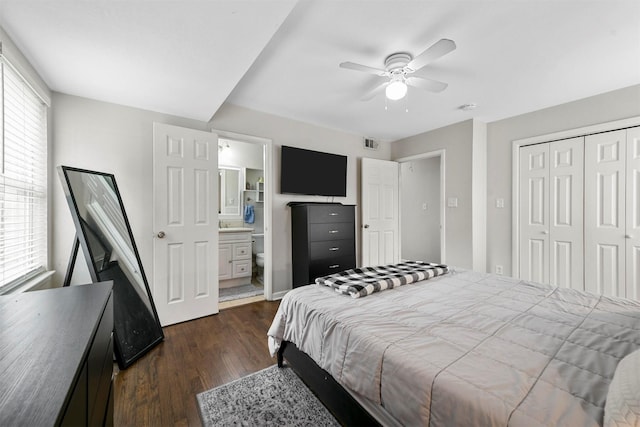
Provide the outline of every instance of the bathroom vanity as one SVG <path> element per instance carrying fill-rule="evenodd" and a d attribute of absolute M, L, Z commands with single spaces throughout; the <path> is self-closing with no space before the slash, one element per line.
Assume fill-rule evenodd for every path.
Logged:
<path fill-rule="evenodd" d="M 237 286 L 249 283 L 252 273 L 252 236 L 253 228 L 237 227 L 230 228 L 219 228 L 219 287 L 222 288 Z"/>

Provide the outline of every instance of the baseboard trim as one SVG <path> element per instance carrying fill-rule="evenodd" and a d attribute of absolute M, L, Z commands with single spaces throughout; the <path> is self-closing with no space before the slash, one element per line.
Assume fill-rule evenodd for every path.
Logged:
<path fill-rule="evenodd" d="M 282 299 L 290 290 L 284 290 L 286 291 L 281 291 L 272 293 L 271 298 L 269 299 L 270 301 L 274 301 Z"/>

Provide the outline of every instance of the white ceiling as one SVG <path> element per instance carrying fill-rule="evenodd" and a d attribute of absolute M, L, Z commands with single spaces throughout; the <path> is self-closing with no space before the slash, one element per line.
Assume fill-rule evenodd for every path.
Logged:
<path fill-rule="evenodd" d="M 52 90 L 64 93 L 206 121 L 210 119 L 248 69 L 294 6 L 296 0 L 252 0 L 166 1 L 0 0 L 0 25 L 9 35 Z"/>
<path fill-rule="evenodd" d="M 68 1 L 0 0 L 0 23 L 54 91 L 62 92 L 207 121 L 225 101 L 241 106 L 378 139 L 395 140 L 473 117 L 489 122 L 640 83 L 640 2 L 636 0 L 469 0 L 465 1 L 447 0 L 341 0 L 273 1 Z M 381 68 L 387 55 L 401 50 L 415 56 L 443 37 L 453 39 L 459 48 L 424 69 L 430 77 L 450 83 L 448 88 L 438 95 L 410 87 L 406 99 L 392 103 L 379 96 L 366 103 L 358 100 L 379 78 L 338 67 L 339 62 L 350 61 Z M 464 103 L 476 103 L 479 107 L 467 113 L 457 108 Z"/>

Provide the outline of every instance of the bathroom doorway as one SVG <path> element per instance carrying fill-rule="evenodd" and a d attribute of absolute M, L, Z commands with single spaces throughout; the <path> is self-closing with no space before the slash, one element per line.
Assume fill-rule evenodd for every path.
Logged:
<path fill-rule="evenodd" d="M 222 131 L 214 130 L 219 136 L 218 152 L 219 166 L 219 257 L 220 309 L 263 299 L 271 299 L 272 295 L 271 270 L 271 199 L 273 182 L 272 163 L 272 147 L 271 140 Z"/>
<path fill-rule="evenodd" d="M 400 236 L 401 258 L 405 260 L 418 260 L 441 263 L 445 262 L 445 178 L 445 150 L 439 150 L 396 160 L 400 163 Z"/>

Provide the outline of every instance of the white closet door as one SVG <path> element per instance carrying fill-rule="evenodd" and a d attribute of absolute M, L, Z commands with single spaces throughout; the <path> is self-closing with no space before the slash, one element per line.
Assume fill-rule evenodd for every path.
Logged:
<path fill-rule="evenodd" d="M 640 126 L 627 131 L 627 180 L 626 189 L 627 191 L 626 216 L 626 297 L 631 299 L 640 300 Z"/>
<path fill-rule="evenodd" d="M 580 137 L 564 140 L 551 142 L 549 164 L 550 187 L 549 252 L 549 283 L 556 286 L 567 287 L 584 290 L 583 273 L 584 269 L 583 262 L 583 197 L 584 137 Z"/>
<path fill-rule="evenodd" d="M 549 143 L 522 147 L 519 156 L 520 165 L 519 214 L 520 233 L 519 240 L 519 273 L 521 279 L 545 283 L 549 283 L 549 204 Z"/>
<path fill-rule="evenodd" d="M 585 141 L 585 284 L 587 291 L 613 296 L 625 297 L 625 248 L 626 244 L 625 240 L 625 177 L 626 131 L 622 130 L 586 136 Z"/>

